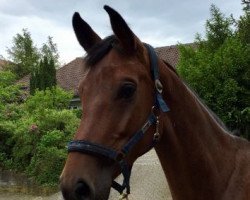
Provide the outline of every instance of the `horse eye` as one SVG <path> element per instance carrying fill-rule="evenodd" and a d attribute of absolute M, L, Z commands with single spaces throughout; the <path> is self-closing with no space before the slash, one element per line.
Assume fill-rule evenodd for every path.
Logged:
<path fill-rule="evenodd" d="M 128 99 L 132 98 L 136 90 L 136 85 L 133 83 L 126 83 L 122 85 L 119 90 L 118 94 L 118 98 L 121 99 Z"/>

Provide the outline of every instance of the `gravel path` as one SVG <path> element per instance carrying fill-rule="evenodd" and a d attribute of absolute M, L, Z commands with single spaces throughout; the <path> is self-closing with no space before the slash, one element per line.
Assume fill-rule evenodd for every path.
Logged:
<path fill-rule="evenodd" d="M 162 170 L 158 159 L 154 150 L 151 151 L 144 155 L 136 161 L 133 167 L 131 178 L 131 193 L 129 196 L 129 200 L 172 200 L 172 199 L 164 174 Z M 62 200 L 61 194 L 59 193 L 46 197 L 34 196 L 20 194 L 0 193 L 0 200 Z M 117 200 L 119 196 L 117 192 L 111 189 L 110 200 Z M 118 181 L 121 182 L 122 177 L 118 177 Z"/>

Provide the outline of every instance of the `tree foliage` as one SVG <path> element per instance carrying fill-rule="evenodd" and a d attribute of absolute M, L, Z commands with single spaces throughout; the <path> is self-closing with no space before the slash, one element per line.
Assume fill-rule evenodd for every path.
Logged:
<path fill-rule="evenodd" d="M 15 128 L 15 124 L 14 123 L 16 119 L 20 116 L 21 111 L 17 108 L 18 106 L 23 100 L 24 91 L 20 91 L 20 86 L 12 84 L 15 82 L 15 76 L 12 72 L 8 71 L 0 71 L 0 167 L 3 162 L 10 159 L 11 150 L 12 148 L 12 144 L 10 139 Z"/>
<path fill-rule="evenodd" d="M 48 60 L 53 62 L 55 66 L 55 68 L 58 68 L 60 64 L 59 61 L 59 55 L 57 47 L 57 44 L 53 42 L 53 38 L 49 36 L 47 41 L 48 42 L 43 44 L 40 50 L 42 57 L 45 58 L 45 56 Z"/>
<path fill-rule="evenodd" d="M 250 139 L 249 127 L 250 113 L 250 109 L 249 105 L 250 101 L 250 84 L 250 48 L 249 37 L 250 33 L 249 24 L 249 13 L 245 11 L 243 16 L 237 21 L 230 17 L 225 17 L 216 6 L 212 5 L 210 10 L 211 14 L 211 18 L 206 21 L 206 34 L 203 40 L 199 34 L 196 38 L 195 48 L 188 46 L 179 46 L 181 55 L 177 69 L 179 73 L 199 95 L 205 102 L 226 124 L 232 130 L 236 129 L 240 131 L 243 137 Z"/>
<path fill-rule="evenodd" d="M 54 65 L 57 69 L 60 65 L 59 60 L 59 55 L 57 47 L 57 45 L 53 42 L 52 37 L 49 36 L 47 42 L 43 44 L 41 48 L 38 48 L 34 43 L 31 37 L 30 33 L 27 29 L 23 29 L 21 35 L 20 33 L 16 34 L 13 38 L 13 43 L 12 47 L 7 49 L 7 52 L 9 56 L 10 61 L 11 61 L 8 67 L 9 71 L 10 70 L 17 75 L 17 78 L 21 78 L 29 74 L 35 70 L 38 66 L 40 62 L 46 58 L 49 62 L 53 62 Z"/>
<path fill-rule="evenodd" d="M 55 64 L 53 58 L 48 59 L 45 55 L 44 58 L 40 61 L 38 66 L 31 72 L 30 83 L 30 94 L 34 94 L 36 89 L 40 90 L 44 90 L 48 88 L 51 88 L 56 85 L 56 71 Z"/>
<path fill-rule="evenodd" d="M 244 15 L 240 17 L 240 19 L 237 23 L 238 33 L 237 31 L 238 36 L 243 43 L 250 44 L 250 36 L 249 32 L 250 28 L 250 1 L 244 1 L 244 0 L 242 1 L 244 6 L 243 11 L 244 9 Z"/>
<path fill-rule="evenodd" d="M 12 47 L 7 49 L 8 54 L 9 58 L 12 62 L 10 63 L 8 68 L 13 72 L 20 78 L 30 73 L 30 72 L 33 68 L 38 62 L 39 58 L 39 52 L 36 46 L 35 46 L 30 34 L 27 29 L 23 29 L 21 34 L 18 33 L 17 35 L 13 37 L 13 45 Z"/>
<path fill-rule="evenodd" d="M 9 71 L 0 71 L 0 107 L 3 106 L 3 107 L 7 104 L 13 103 L 20 102 L 22 101 L 22 97 L 24 93 L 25 92 L 20 90 L 20 85 L 18 85 L 14 84 L 16 79 L 16 75 Z"/>

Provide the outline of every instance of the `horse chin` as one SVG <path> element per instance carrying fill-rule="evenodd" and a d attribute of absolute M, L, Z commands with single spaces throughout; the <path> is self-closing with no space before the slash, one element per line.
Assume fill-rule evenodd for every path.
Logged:
<path fill-rule="evenodd" d="M 104 178 L 102 178 L 97 181 L 95 188 L 95 196 L 94 200 L 108 200 L 110 193 L 111 188 L 111 184 L 112 180 L 111 177 L 109 178 L 102 179 Z"/>
<path fill-rule="evenodd" d="M 99 191 L 96 191 L 95 197 L 94 200 L 108 200 L 110 193 L 110 188 L 106 188 Z"/>

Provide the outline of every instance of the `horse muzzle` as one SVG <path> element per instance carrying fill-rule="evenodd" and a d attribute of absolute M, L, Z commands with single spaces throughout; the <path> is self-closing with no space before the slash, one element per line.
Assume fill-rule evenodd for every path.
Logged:
<path fill-rule="evenodd" d="M 97 159 L 87 155 L 80 155 L 77 153 L 72 153 L 68 158 L 64 169 L 60 178 L 60 188 L 63 196 L 65 200 L 107 200 L 109 196 L 112 180 L 112 174 L 113 168 L 109 166 L 106 166 L 100 163 Z"/>
<path fill-rule="evenodd" d="M 75 183 L 71 185 L 73 186 L 68 187 L 67 185 L 63 183 L 63 180 L 60 185 L 62 193 L 63 196 L 65 200 L 94 200 L 95 198 L 95 193 L 94 189 L 85 181 L 83 180 L 79 180 Z"/>

